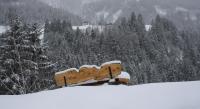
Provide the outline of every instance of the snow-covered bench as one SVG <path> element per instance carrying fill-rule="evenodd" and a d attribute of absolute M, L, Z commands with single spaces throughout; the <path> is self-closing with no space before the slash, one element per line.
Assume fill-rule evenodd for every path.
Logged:
<path fill-rule="evenodd" d="M 120 74 L 121 75 L 125 73 L 121 71 L 123 70 L 123 68 L 121 64 L 121 61 L 112 61 L 104 63 L 99 67 L 95 65 L 85 65 L 80 67 L 79 70 L 75 68 L 68 69 L 64 71 L 58 72 L 55 75 L 55 79 L 57 86 L 65 86 L 82 85 L 94 83 L 98 83 L 104 81 L 108 81 L 113 79 L 120 83 L 128 84 L 130 78 L 121 78 Z"/>

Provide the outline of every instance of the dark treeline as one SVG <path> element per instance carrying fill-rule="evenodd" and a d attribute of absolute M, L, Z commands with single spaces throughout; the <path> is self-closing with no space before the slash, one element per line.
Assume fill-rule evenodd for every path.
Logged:
<path fill-rule="evenodd" d="M 1 36 L 1 40 L 0 73 L 0 94 L 19 94 L 30 93 L 52 88 L 55 88 L 53 77 L 55 72 L 74 67 L 78 68 L 83 65 L 87 64 L 91 65 L 92 64 L 99 65 L 104 62 L 115 60 L 121 60 L 124 66 L 124 70 L 130 73 L 132 84 L 138 84 L 162 82 L 191 81 L 200 79 L 200 42 L 200 33 L 192 30 L 178 30 L 174 24 L 174 23 L 165 18 L 158 16 L 152 21 L 152 28 L 148 31 L 146 31 L 142 15 L 136 15 L 132 13 L 129 18 L 122 18 L 112 25 L 104 25 L 104 31 L 100 31 L 97 29 L 88 29 L 85 31 L 78 29 L 73 31 L 71 23 L 61 20 L 45 21 L 44 37 L 42 41 L 39 38 L 41 31 L 37 24 L 31 25 L 24 24 L 17 20 L 11 23 L 11 29 Z"/>
<path fill-rule="evenodd" d="M 133 84 L 139 84 L 157 82 L 163 82 L 186 81 L 196 80 L 200 79 L 199 64 L 200 44 L 198 43 L 200 39 L 200 33 L 190 30 L 185 30 L 179 31 L 173 23 L 166 18 L 162 18 L 158 15 L 152 22 L 152 26 L 151 30 L 147 32 L 145 29 L 145 26 L 142 15 L 137 16 L 133 13 L 129 18 L 122 18 L 116 23 L 111 26 L 105 26 L 105 30 L 101 32 L 96 29 L 92 29 L 84 31 L 84 32 L 79 29 L 78 28 L 75 32 L 72 28 L 70 23 L 64 21 L 56 20 L 52 22 L 46 22 L 45 30 L 45 43 L 48 43 L 49 47 L 49 55 L 53 62 L 57 62 L 58 66 L 57 70 L 63 70 L 67 68 L 75 67 L 79 67 L 85 64 L 94 64 L 99 65 L 103 62 L 114 60 L 120 60 L 124 63 L 125 70 L 131 74 Z"/>

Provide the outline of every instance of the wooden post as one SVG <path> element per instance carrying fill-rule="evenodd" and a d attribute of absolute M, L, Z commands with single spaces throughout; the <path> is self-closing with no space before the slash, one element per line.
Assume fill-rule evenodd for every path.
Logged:
<path fill-rule="evenodd" d="M 112 80 L 113 78 L 111 67 L 109 67 L 109 71 L 110 77 Z"/>
<path fill-rule="evenodd" d="M 66 77 L 64 75 L 64 79 L 65 85 L 67 87 Z"/>

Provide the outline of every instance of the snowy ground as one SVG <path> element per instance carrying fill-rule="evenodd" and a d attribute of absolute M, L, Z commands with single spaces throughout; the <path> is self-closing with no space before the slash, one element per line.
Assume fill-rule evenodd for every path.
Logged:
<path fill-rule="evenodd" d="M 49 91 L 45 91 L 33 94 L 17 96 L 0 96 L 0 105 L 1 109 L 200 109 L 200 80 L 195 82 L 170 83 L 151 84 L 134 86 L 111 86 L 103 85 L 105 86 L 75 87 L 71 87 L 60 89 Z"/>
<path fill-rule="evenodd" d="M 5 33 L 3 32 L 7 32 L 5 31 L 9 29 L 9 27 L 7 26 L 1 26 L 0 24 L 0 34 Z"/>

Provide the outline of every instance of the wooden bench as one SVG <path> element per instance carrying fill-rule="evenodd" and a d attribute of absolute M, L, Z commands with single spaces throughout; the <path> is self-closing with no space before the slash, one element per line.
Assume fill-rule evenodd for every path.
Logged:
<path fill-rule="evenodd" d="M 120 75 L 123 69 L 123 68 L 120 61 L 112 61 L 103 64 L 99 67 L 94 65 L 85 65 L 80 67 L 79 70 L 75 68 L 68 69 L 64 71 L 58 72 L 55 75 L 55 79 L 57 86 L 61 87 L 64 86 L 82 85 L 89 84 L 102 83 L 102 81 L 107 81 L 111 79 L 117 78 L 118 75 Z M 117 80 L 127 83 L 128 80 L 120 79 Z"/>

